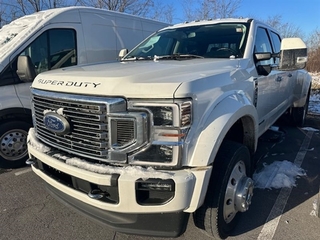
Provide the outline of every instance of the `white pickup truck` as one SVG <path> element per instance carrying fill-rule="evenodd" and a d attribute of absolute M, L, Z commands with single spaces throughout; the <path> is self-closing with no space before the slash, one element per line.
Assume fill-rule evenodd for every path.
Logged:
<path fill-rule="evenodd" d="M 193 213 L 195 224 L 211 237 L 226 238 L 235 225 L 240 212 L 247 211 L 251 202 L 254 185 L 251 176 L 254 164 L 251 156 L 256 150 L 258 138 L 283 114 L 290 112 L 293 122 L 299 126 L 303 124 L 307 111 L 311 82 L 311 78 L 304 69 L 307 58 L 307 49 L 302 40 L 297 38 L 281 39 L 277 31 L 258 21 L 251 19 L 224 19 L 186 23 L 164 28 L 148 38 L 128 53 L 123 49 L 121 62 L 74 67 L 38 74 L 32 86 L 32 108 L 34 127 L 30 129 L 28 137 L 29 162 L 36 174 L 45 181 L 50 192 L 65 203 L 121 232 L 146 235 L 175 237 L 184 232 L 189 215 Z"/>

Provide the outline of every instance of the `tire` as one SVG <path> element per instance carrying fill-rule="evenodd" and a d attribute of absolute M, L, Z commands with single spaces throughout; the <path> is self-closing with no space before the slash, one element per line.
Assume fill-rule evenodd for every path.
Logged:
<path fill-rule="evenodd" d="M 14 121 L 10 122 L 5 122 L 0 125 L 0 166 L 6 168 L 10 168 L 21 167 L 25 165 L 25 162 L 28 156 L 27 147 L 27 136 L 29 128 L 33 125 L 26 122 L 20 121 Z"/>
<path fill-rule="evenodd" d="M 309 90 L 306 101 L 305 105 L 302 107 L 291 108 L 291 118 L 294 125 L 295 126 L 299 127 L 303 127 L 303 126 L 305 122 L 306 117 L 308 110 L 310 94 L 310 90 Z"/>
<path fill-rule="evenodd" d="M 218 239 L 223 239 L 227 238 L 236 225 L 239 216 L 238 212 L 242 212 L 246 211 L 251 203 L 251 199 L 253 194 L 253 180 L 249 177 L 251 174 L 251 163 L 249 149 L 245 146 L 236 142 L 226 141 L 223 142 L 215 160 L 214 166 L 207 191 L 207 194 L 204 203 L 194 214 L 194 221 L 196 226 L 203 230 L 209 236 Z"/>

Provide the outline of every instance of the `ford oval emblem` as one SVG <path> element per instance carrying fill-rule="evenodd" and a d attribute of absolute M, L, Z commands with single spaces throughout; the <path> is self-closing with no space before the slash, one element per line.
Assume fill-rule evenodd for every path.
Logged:
<path fill-rule="evenodd" d="M 65 117 L 54 112 L 49 112 L 44 115 L 43 122 L 46 128 L 51 131 L 57 134 L 62 135 L 68 134 L 70 131 L 70 125 L 66 118 Z"/>

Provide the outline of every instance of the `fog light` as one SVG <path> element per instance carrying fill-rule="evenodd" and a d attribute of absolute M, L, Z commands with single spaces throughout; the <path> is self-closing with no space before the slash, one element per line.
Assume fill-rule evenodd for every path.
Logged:
<path fill-rule="evenodd" d="M 170 192 L 174 191 L 174 181 L 170 179 L 171 180 L 153 179 L 149 179 L 145 181 L 143 181 L 142 179 L 137 181 L 137 190 L 145 190 L 164 191 L 170 191 Z"/>
<path fill-rule="evenodd" d="M 160 205 L 165 203 L 169 201 L 174 197 L 175 189 L 175 184 L 173 180 L 171 179 L 165 179 L 167 180 L 159 179 L 150 179 L 144 180 L 140 179 L 136 181 L 136 200 L 138 204 L 145 205 Z"/>

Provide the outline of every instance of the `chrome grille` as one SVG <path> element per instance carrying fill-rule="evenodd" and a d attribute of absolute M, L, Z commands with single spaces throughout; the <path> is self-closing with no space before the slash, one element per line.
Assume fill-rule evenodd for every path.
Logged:
<path fill-rule="evenodd" d="M 126 104 L 124 99 L 115 98 L 90 97 L 78 95 L 62 94 L 32 89 L 33 116 L 38 138 L 44 142 L 58 149 L 66 151 L 73 154 L 97 160 L 108 161 L 110 146 L 109 141 L 108 114 L 126 112 Z M 64 135 L 58 135 L 47 129 L 44 124 L 43 118 L 46 111 L 63 111 L 63 116 L 69 121 L 71 128 L 71 133 Z M 134 141 L 134 125 L 130 119 L 129 124 L 123 121 L 124 126 L 119 126 L 120 130 L 116 131 L 120 133 L 119 139 L 122 140 L 117 144 L 127 144 Z"/>

